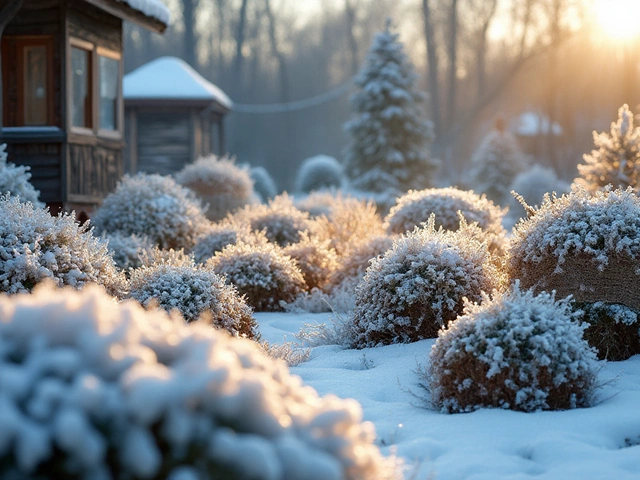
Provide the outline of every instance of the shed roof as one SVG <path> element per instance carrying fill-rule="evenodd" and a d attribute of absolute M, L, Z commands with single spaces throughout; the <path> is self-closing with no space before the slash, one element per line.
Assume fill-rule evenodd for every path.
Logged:
<path fill-rule="evenodd" d="M 139 11 L 145 15 L 156 19 L 167 25 L 171 24 L 171 13 L 167 6 L 160 0 L 116 0 L 125 3 L 134 9 Z"/>
<path fill-rule="evenodd" d="M 162 0 L 84 0 L 100 9 L 117 17 L 126 20 L 139 24 L 147 28 L 160 33 L 164 32 L 167 27 L 171 22 L 171 14 L 169 10 Z"/>
<path fill-rule="evenodd" d="M 126 102 L 139 101 L 170 101 L 174 104 L 181 101 L 188 103 L 198 102 L 207 103 L 216 103 L 227 111 L 231 110 L 233 103 L 227 95 L 219 88 L 204 78 L 183 60 L 175 57 L 161 57 L 142 66 L 125 75 L 123 79 L 123 94 Z"/>

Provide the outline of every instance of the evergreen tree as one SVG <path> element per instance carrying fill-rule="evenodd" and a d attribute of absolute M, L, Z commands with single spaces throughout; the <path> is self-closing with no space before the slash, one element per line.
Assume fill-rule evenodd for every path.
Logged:
<path fill-rule="evenodd" d="M 385 30 L 377 35 L 367 56 L 364 66 L 354 81 L 361 90 L 352 97 L 352 106 L 356 113 L 355 117 L 344 125 L 351 138 L 345 152 L 345 170 L 356 189 L 369 192 L 388 193 L 394 197 L 411 189 L 421 189 L 431 186 L 439 163 L 430 157 L 428 146 L 432 139 L 432 125 L 425 117 L 423 106 L 425 96 L 416 89 L 417 76 L 396 33 L 392 32 L 390 19 L 387 21 Z"/>
<path fill-rule="evenodd" d="M 497 119 L 494 128 L 482 141 L 472 156 L 469 176 L 471 186 L 476 193 L 485 194 L 487 198 L 500 205 L 506 205 L 510 199 L 510 186 L 517 175 L 525 170 L 527 166 L 525 158 L 518 145 L 517 141 L 513 135 L 507 131 L 503 119 Z"/>
<path fill-rule="evenodd" d="M 595 192 L 610 184 L 615 188 L 623 188 L 632 187 L 637 194 L 639 188 L 640 174 L 640 127 L 634 127 L 633 120 L 633 115 L 626 103 L 619 109 L 617 122 L 611 124 L 610 134 L 604 133 L 593 133 L 596 150 L 583 156 L 585 164 L 577 165 L 580 177 L 576 179 L 576 183 L 583 184 L 588 191 Z"/>

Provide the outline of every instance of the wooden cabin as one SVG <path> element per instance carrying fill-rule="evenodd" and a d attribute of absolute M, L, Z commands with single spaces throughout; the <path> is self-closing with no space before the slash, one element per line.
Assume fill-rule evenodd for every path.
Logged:
<path fill-rule="evenodd" d="M 122 93 L 123 61 L 123 21 L 129 20 L 161 34 L 170 22 L 169 11 L 160 0 L 16 0 L 8 0 L 22 5 L 10 17 L 3 18 L 4 32 L 0 27 L 2 55 L 2 127 L 0 141 L 7 144 L 9 162 L 31 166 L 32 182 L 40 192 L 40 200 L 47 203 L 53 213 L 62 209 L 90 212 L 116 185 L 123 173 L 124 123 L 124 105 Z"/>
<path fill-rule="evenodd" d="M 183 60 L 173 57 L 162 57 L 144 65 L 126 75 L 123 82 L 126 122 L 125 173 L 143 172 L 148 173 L 173 174 L 198 158 L 213 153 L 222 155 L 226 152 L 223 117 L 232 109 L 232 102 L 224 92 L 204 78 Z"/>

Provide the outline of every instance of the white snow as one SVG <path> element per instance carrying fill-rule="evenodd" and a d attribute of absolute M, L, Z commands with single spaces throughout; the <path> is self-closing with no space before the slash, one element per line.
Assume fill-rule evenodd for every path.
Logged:
<path fill-rule="evenodd" d="M 140 99 L 202 100 L 211 100 L 228 109 L 233 108 L 233 101 L 219 88 L 208 81 L 183 60 L 179 58 L 166 56 L 154 60 L 136 69 L 124 76 L 123 81 L 123 93 L 125 100 Z"/>
<path fill-rule="evenodd" d="M 168 26 L 171 24 L 171 13 L 167 6 L 160 0 L 117 0 L 127 4 L 132 8 L 141 12 L 146 16 L 155 18 Z"/>
<path fill-rule="evenodd" d="M 517 118 L 515 128 L 515 133 L 522 136 L 534 136 L 551 133 L 555 136 L 559 136 L 563 134 L 563 127 L 556 122 L 553 122 L 550 127 L 550 121 L 545 115 L 530 111 L 528 111 L 523 113 Z"/>
<path fill-rule="evenodd" d="M 500 480 L 509 479 L 568 480 L 639 480 L 640 473 L 640 354 L 622 362 L 600 362 L 598 399 L 594 407 L 562 411 L 526 413 L 497 409 L 484 409 L 464 414 L 442 414 L 428 406 L 429 394 L 418 385 L 418 371 L 427 364 L 429 352 L 435 340 L 424 340 L 416 343 L 348 351 L 338 346 L 323 346 L 311 348 L 310 360 L 290 369 L 322 395 L 334 394 L 342 398 L 355 398 L 362 406 L 365 419 L 375 423 L 378 444 L 386 455 L 393 451 L 405 459 L 407 466 L 406 478 L 418 480 Z M 270 343 L 291 342 L 303 323 L 329 323 L 329 314 L 256 313 L 262 337 Z"/>

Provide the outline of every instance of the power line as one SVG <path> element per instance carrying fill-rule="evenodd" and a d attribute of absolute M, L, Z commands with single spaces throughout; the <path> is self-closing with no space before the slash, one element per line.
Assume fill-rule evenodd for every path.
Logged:
<path fill-rule="evenodd" d="M 233 103 L 232 112 L 251 114 L 268 114 L 283 113 L 301 110 L 323 104 L 341 97 L 351 89 L 353 85 L 353 81 L 351 78 L 349 81 L 337 87 L 322 94 L 312 97 L 300 100 L 285 103 L 265 104 L 243 104 Z"/>

